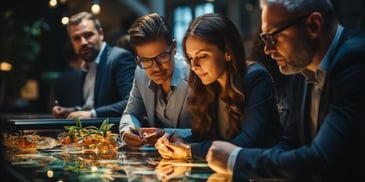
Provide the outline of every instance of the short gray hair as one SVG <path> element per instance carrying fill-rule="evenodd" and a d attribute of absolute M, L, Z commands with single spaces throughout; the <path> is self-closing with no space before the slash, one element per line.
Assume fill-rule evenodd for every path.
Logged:
<path fill-rule="evenodd" d="M 279 4 L 286 8 L 288 12 L 292 13 L 295 12 L 299 11 L 300 12 L 304 11 L 309 12 L 317 12 L 324 13 L 329 11 L 333 11 L 333 8 L 331 3 L 330 0 L 260 0 L 260 5 L 261 7 L 266 6 L 271 6 L 275 4 Z"/>
<path fill-rule="evenodd" d="M 330 29 L 333 25 L 338 23 L 337 17 L 336 17 L 334 9 L 330 1 L 331 0 L 260 0 L 260 6 L 262 9 L 265 5 L 266 6 L 270 7 L 274 5 L 280 5 L 284 7 L 290 15 L 291 14 L 296 15 L 299 13 L 303 14 L 307 13 L 318 12 L 322 14 L 324 20 L 324 24 L 323 26 L 325 30 L 326 30 Z"/>

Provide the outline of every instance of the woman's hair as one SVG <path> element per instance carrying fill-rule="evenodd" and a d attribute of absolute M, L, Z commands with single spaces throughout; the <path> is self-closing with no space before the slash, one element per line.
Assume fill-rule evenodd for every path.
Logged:
<path fill-rule="evenodd" d="M 237 135 L 241 130 L 241 126 L 243 119 L 244 106 L 245 98 L 243 86 L 243 81 L 246 71 L 245 52 L 243 44 L 241 41 L 241 36 L 232 21 L 222 15 L 214 13 L 210 13 L 201 16 L 193 20 L 187 30 L 183 39 L 183 50 L 186 57 L 187 57 L 186 48 L 186 39 L 191 36 L 192 36 L 210 44 L 216 45 L 222 52 L 228 52 L 231 57 L 231 61 L 227 61 L 225 67 L 227 75 L 227 81 L 225 87 L 226 92 L 223 98 L 227 105 L 225 111 L 228 113 L 229 129 L 226 134 L 231 138 Z M 213 139 L 217 137 L 217 132 L 213 130 L 213 126 L 217 124 L 218 121 L 214 122 L 218 118 L 213 118 L 217 112 L 218 98 L 220 95 L 221 88 L 218 82 L 216 81 L 208 85 L 204 85 L 194 72 L 190 70 L 189 85 L 192 89 L 192 93 L 189 99 L 189 108 L 193 117 L 193 122 L 192 131 L 195 137 L 199 139 Z"/>
<path fill-rule="evenodd" d="M 172 44 L 172 34 L 171 29 L 168 25 L 164 17 L 161 16 L 156 13 L 152 13 L 143 16 L 137 19 L 132 25 L 128 31 L 130 38 L 130 42 L 133 48 L 135 48 L 135 46 L 144 44 L 148 42 L 155 41 L 161 39 L 165 40 L 168 44 Z"/>
<path fill-rule="evenodd" d="M 286 80 L 288 76 L 281 73 L 277 64 L 275 60 L 270 57 L 272 56 L 265 54 L 264 50 L 265 44 L 262 40 L 260 36 L 260 32 L 261 34 L 262 32 L 260 27 L 255 33 L 252 38 L 253 38 L 252 43 L 252 47 L 251 52 L 247 55 L 247 60 L 253 61 L 259 63 L 265 67 L 270 73 L 272 77 L 274 86 L 275 86 L 275 91 L 277 96 L 282 94 L 285 84 Z"/>

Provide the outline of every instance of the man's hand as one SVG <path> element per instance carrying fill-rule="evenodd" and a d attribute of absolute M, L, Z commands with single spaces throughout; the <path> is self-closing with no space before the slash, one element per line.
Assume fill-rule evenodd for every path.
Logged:
<path fill-rule="evenodd" d="M 89 111 L 75 111 L 70 113 L 67 117 L 67 119 L 73 119 L 79 117 L 77 118 L 83 119 L 87 119 L 92 118 L 92 112 L 91 110 Z"/>
<path fill-rule="evenodd" d="M 228 171 L 227 165 L 229 156 L 231 153 L 237 146 L 234 145 L 228 142 L 218 141 L 214 141 L 208 151 L 206 158 L 209 167 L 218 173 L 229 174 L 232 172 Z"/>
<path fill-rule="evenodd" d="M 123 140 L 129 148 L 137 148 L 141 147 L 146 144 L 151 145 L 149 146 L 154 146 L 158 138 L 159 138 L 164 135 L 164 131 L 163 129 L 155 128 L 134 128 L 136 129 L 130 128 L 130 130 L 125 131 L 123 135 Z"/>
<path fill-rule="evenodd" d="M 142 131 L 143 138 L 147 140 L 147 144 L 151 146 L 154 146 L 157 140 L 165 134 L 163 133 L 165 133 L 163 129 L 155 128 L 142 128 L 141 127 Z"/>
<path fill-rule="evenodd" d="M 58 105 L 54 105 L 56 106 L 53 106 L 52 110 L 52 114 L 54 118 L 67 118 L 70 113 L 76 110 L 74 109 L 76 108 L 70 107 L 63 107 Z"/>
<path fill-rule="evenodd" d="M 147 143 L 147 140 L 143 138 L 143 130 L 140 128 L 135 127 L 135 128 L 130 127 L 129 130 L 124 131 L 122 137 L 122 139 L 127 146 L 128 147 L 132 149 L 140 148 L 141 147 Z"/>

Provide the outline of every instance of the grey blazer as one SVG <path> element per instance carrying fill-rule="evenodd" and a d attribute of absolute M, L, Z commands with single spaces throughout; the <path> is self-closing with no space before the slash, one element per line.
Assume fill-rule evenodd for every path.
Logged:
<path fill-rule="evenodd" d="M 144 70 L 138 67 L 136 67 L 132 89 L 130 93 L 129 99 L 120 121 L 119 131 L 121 133 L 127 130 L 132 126 L 143 127 L 159 127 L 155 119 L 156 94 L 151 87 L 158 86 L 146 75 Z M 187 108 L 187 100 L 190 93 L 190 89 L 188 85 L 188 80 L 190 67 L 189 66 L 182 57 L 175 56 L 175 64 L 173 74 L 172 82 L 176 84 L 176 86 L 172 94 L 169 98 L 168 104 L 173 104 L 172 110 L 171 108 L 166 112 L 170 112 L 174 115 L 170 120 L 169 124 L 162 126 L 165 132 L 171 132 L 173 129 L 179 136 L 184 137 L 191 134 L 191 115 Z"/>

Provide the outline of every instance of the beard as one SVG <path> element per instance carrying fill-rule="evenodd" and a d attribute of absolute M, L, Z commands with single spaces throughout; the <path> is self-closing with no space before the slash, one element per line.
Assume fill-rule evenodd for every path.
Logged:
<path fill-rule="evenodd" d="M 304 35 L 300 37 L 305 37 L 300 40 L 302 46 L 299 47 L 295 49 L 292 54 L 287 57 L 286 64 L 279 67 L 280 72 L 284 74 L 285 75 L 290 75 L 300 73 L 305 70 L 307 66 L 311 64 L 314 55 L 314 51 L 316 48 L 315 44 L 316 45 L 314 40 L 311 40 L 307 39 L 305 35 Z"/>
<path fill-rule="evenodd" d="M 81 58 L 86 62 L 91 63 L 89 62 L 94 62 L 94 61 L 97 56 L 99 52 L 99 50 L 98 50 L 93 47 L 89 46 L 84 46 L 86 47 L 82 47 L 79 52 L 80 52 L 79 54 L 80 58 Z"/>

